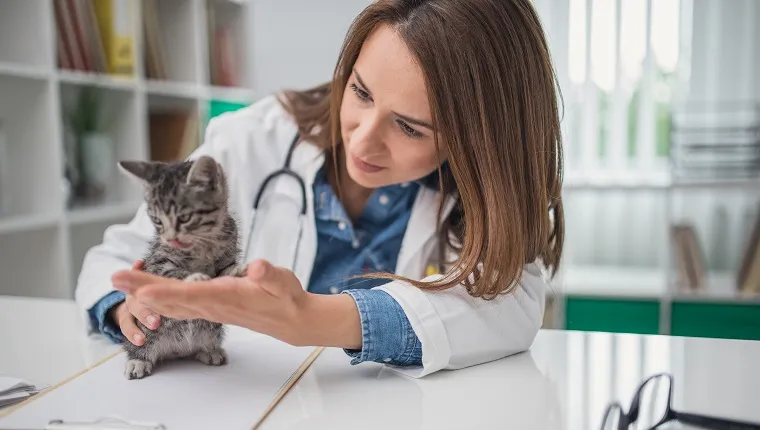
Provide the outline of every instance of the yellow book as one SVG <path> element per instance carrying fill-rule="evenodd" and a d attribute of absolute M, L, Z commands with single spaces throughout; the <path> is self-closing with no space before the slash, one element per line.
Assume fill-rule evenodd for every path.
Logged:
<path fill-rule="evenodd" d="M 108 74 L 133 77 L 135 70 L 134 65 L 135 61 L 134 50 L 135 43 L 134 36 L 134 19 L 137 0 L 94 0 L 97 20 L 102 39 L 108 66 Z"/>

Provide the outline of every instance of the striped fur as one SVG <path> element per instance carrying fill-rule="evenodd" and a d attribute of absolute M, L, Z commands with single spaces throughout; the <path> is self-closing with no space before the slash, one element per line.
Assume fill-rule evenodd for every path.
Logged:
<path fill-rule="evenodd" d="M 196 160 L 173 163 L 126 161 L 118 163 L 123 170 L 143 182 L 148 214 L 154 225 L 156 234 L 150 245 L 143 271 L 163 276 L 186 280 L 201 280 L 226 275 L 243 276 L 246 268 L 238 265 L 240 250 L 238 242 L 237 222 L 228 210 L 227 201 L 228 194 L 226 179 L 221 166 L 208 156 L 202 156 Z M 163 317 L 157 330 L 149 330 L 138 321 L 138 325 L 147 337 L 144 345 L 138 347 L 129 342 L 122 344 L 129 357 L 124 375 L 129 379 L 142 378 L 151 374 L 155 366 L 162 360 L 192 357 L 208 365 L 220 365 L 226 363 L 226 355 L 222 347 L 224 333 L 222 324 L 199 319 L 181 320 Z"/>

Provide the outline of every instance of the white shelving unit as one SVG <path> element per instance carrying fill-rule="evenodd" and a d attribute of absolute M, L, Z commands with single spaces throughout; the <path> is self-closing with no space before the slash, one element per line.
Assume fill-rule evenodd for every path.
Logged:
<path fill-rule="evenodd" d="M 149 159 L 148 114 L 153 111 L 182 108 L 198 113 L 198 132 L 201 137 L 208 117 L 208 104 L 213 100 L 248 103 L 255 100 L 249 65 L 243 19 L 248 3 L 223 0 L 158 0 L 159 22 L 171 78 L 165 82 L 145 79 L 143 63 L 144 44 L 139 0 L 132 0 L 135 77 L 131 78 L 58 69 L 56 23 L 53 0 L 0 0 L 0 117 L 8 147 L 7 165 L 12 181 L 0 184 L 0 191 L 9 202 L 0 215 L 0 295 L 16 295 L 71 298 L 85 252 L 101 241 L 104 230 L 113 223 L 129 221 L 141 201 L 141 193 L 134 183 L 114 169 L 114 178 L 106 198 L 100 203 L 67 207 L 63 185 L 64 169 L 64 114 L 79 91 L 86 87 L 95 87 L 103 90 L 106 109 L 113 113 L 114 122 L 108 127 L 108 134 L 115 141 L 116 159 Z M 211 2 L 220 25 L 230 26 L 236 36 L 237 74 L 241 79 L 240 88 L 217 87 L 210 84 L 207 31 L 207 1 Z"/>
<path fill-rule="evenodd" d="M 731 194 L 744 197 L 756 205 L 760 203 L 760 178 L 748 178 L 709 180 L 674 180 L 666 171 L 644 178 L 640 175 L 619 175 L 615 177 L 585 177 L 570 175 L 565 178 L 563 192 L 567 211 L 568 199 L 583 194 L 599 197 L 608 194 L 625 193 L 627 200 L 643 194 L 662 199 L 664 206 L 661 219 L 655 220 L 663 225 L 661 234 L 643 239 L 652 243 L 661 244 L 666 251 L 657 266 L 643 267 L 627 266 L 575 264 L 572 255 L 568 255 L 548 294 L 552 305 L 545 321 L 547 327 L 564 328 L 566 299 L 570 297 L 632 301 L 642 300 L 658 302 L 660 306 L 660 320 L 661 334 L 669 334 L 672 308 L 673 303 L 692 302 L 722 304 L 747 304 L 760 305 L 760 296 L 742 294 L 736 290 L 736 270 L 714 270 L 706 272 L 706 288 L 702 291 L 683 291 L 677 287 L 675 279 L 676 268 L 673 259 L 673 245 L 667 229 L 671 223 L 681 220 L 693 221 L 691 215 L 678 204 L 678 199 L 690 199 L 700 204 L 706 196 L 717 193 L 722 195 Z M 635 229 L 635 225 L 620 227 Z M 697 225 L 700 234 L 705 232 Z"/>

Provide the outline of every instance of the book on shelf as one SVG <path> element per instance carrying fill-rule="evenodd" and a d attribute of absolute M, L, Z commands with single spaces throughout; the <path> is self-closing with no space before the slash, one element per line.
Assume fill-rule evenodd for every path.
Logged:
<path fill-rule="evenodd" d="M 198 116 L 195 112 L 187 111 L 175 111 L 173 112 L 153 112 L 149 114 L 150 157 L 154 161 L 170 162 L 183 160 L 193 152 L 199 145 L 199 129 Z"/>
<path fill-rule="evenodd" d="M 57 59 L 59 68 L 92 73 L 106 73 L 114 75 L 134 76 L 134 46 L 135 42 L 133 32 L 134 7 L 133 0 L 54 0 L 57 43 Z"/>
<path fill-rule="evenodd" d="M 674 250 L 677 273 L 677 286 L 680 290 L 703 291 L 706 287 L 706 267 L 705 258 L 695 228 L 689 224 L 675 224 L 671 226 L 671 236 L 674 246 Z"/>
<path fill-rule="evenodd" d="M 741 293 L 753 294 L 760 293 L 760 207 L 758 210 L 753 227 L 745 248 L 741 264 L 737 278 L 737 287 Z"/>
<path fill-rule="evenodd" d="M 161 34 L 161 27 L 159 23 L 158 0 L 143 0 L 142 7 L 142 24 L 144 39 L 144 72 L 146 77 L 150 79 L 161 80 L 166 80 L 169 76 L 168 66 L 167 62 Z"/>
<path fill-rule="evenodd" d="M 212 85 L 219 86 L 226 86 L 230 87 L 239 85 L 239 78 L 237 74 L 236 51 L 236 39 L 232 30 L 229 26 L 220 24 L 225 18 L 226 14 L 217 12 L 218 2 L 211 0 L 207 0 L 206 4 L 207 14 L 207 31 L 209 66 L 209 76 Z"/>

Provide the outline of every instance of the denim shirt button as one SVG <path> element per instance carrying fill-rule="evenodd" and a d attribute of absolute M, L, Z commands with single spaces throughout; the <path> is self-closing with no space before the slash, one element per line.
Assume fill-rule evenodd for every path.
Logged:
<path fill-rule="evenodd" d="M 385 194 L 383 194 L 379 196 L 378 200 L 381 205 L 387 205 L 389 202 L 389 197 Z"/>
<path fill-rule="evenodd" d="M 384 358 L 383 361 L 386 362 L 386 363 L 391 361 L 391 358 Z"/>
<path fill-rule="evenodd" d="M 330 293 L 333 294 L 338 294 L 340 291 L 339 287 L 333 286 L 329 288 Z"/>
<path fill-rule="evenodd" d="M 360 245 L 360 243 L 358 239 L 352 242 L 352 246 L 354 249 L 358 249 Z"/>
<path fill-rule="evenodd" d="M 338 223 L 338 228 L 341 230 L 345 230 L 346 228 L 346 223 L 342 221 Z"/>

